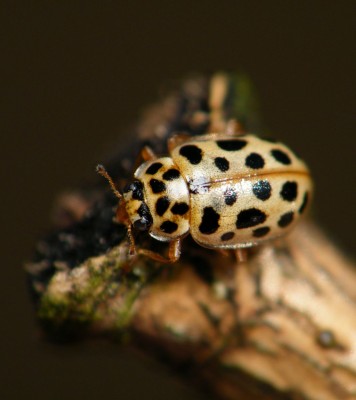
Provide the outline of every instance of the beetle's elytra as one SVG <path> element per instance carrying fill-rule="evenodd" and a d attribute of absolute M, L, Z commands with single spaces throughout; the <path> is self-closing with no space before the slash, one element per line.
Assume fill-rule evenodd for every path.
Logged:
<path fill-rule="evenodd" d="M 123 195 L 119 194 L 103 167 L 99 167 L 99 172 L 108 178 L 117 195 L 121 198 L 118 215 L 120 221 L 128 226 L 128 232 L 131 243 L 131 252 L 135 251 L 131 230 L 136 229 L 147 232 L 155 239 L 169 243 L 169 259 L 149 250 L 139 248 L 138 252 L 163 262 L 174 262 L 180 257 L 181 240 L 189 233 L 200 246 L 216 249 L 239 249 L 254 246 L 264 241 L 274 239 L 287 233 L 298 221 L 306 209 L 311 197 L 312 183 L 307 166 L 287 147 L 281 143 L 262 139 L 250 134 L 238 136 L 211 133 L 182 140 L 181 136 L 173 137 L 169 142 L 169 156 L 157 158 L 149 149 L 145 148 L 142 154 L 145 161 L 135 172 L 133 182 L 125 187 Z"/>

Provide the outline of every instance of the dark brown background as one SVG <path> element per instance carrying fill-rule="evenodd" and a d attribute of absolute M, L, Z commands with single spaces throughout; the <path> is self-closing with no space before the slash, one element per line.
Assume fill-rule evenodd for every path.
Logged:
<path fill-rule="evenodd" d="M 94 175 L 95 164 L 103 160 L 110 147 L 137 117 L 144 106 L 154 100 L 160 87 L 191 72 L 209 72 L 222 69 L 242 69 L 249 73 L 259 92 L 265 126 L 276 136 L 301 153 L 310 165 L 316 182 L 314 213 L 319 221 L 344 249 L 355 256 L 355 185 L 356 181 L 355 164 L 355 1 L 243 1 L 195 2 L 181 0 L 176 2 L 138 2 L 133 6 L 114 1 L 46 3 L 13 1 L 2 5 L 1 40 L 1 91 L 5 98 L 1 111 L 1 127 L 2 237 L 1 280 L 1 355 L 0 390 L 2 399 L 95 399 L 99 398 L 148 399 L 193 399 L 204 398 L 192 389 L 177 382 L 171 372 L 155 364 L 129 355 L 126 351 L 105 343 L 55 346 L 40 340 L 33 321 L 33 315 L 22 272 L 23 261 L 30 258 L 36 238 L 48 228 L 51 205 L 58 192 Z"/>

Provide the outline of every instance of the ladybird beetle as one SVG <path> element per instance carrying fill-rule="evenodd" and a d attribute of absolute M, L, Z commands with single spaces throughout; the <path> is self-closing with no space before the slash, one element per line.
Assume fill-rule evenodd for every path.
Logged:
<path fill-rule="evenodd" d="M 152 150 L 146 147 L 140 152 L 143 161 L 134 174 L 134 181 L 125 187 L 122 195 L 102 165 L 98 165 L 98 172 L 108 180 L 116 196 L 121 200 L 117 212 L 117 220 L 127 226 L 130 243 L 130 254 L 142 254 L 162 262 L 174 262 L 179 259 L 181 250 L 181 241 L 188 233 L 201 246 L 222 251 L 233 249 L 240 261 L 245 259 L 242 249 L 257 245 L 265 241 L 277 238 L 291 230 L 306 209 L 310 201 L 312 190 L 312 183 L 307 166 L 287 147 L 281 143 L 260 138 L 251 134 L 245 134 L 240 124 L 236 121 L 226 121 L 226 103 L 230 92 L 231 80 L 227 74 L 217 73 L 211 78 L 208 101 L 210 113 L 205 115 L 199 113 L 199 119 L 204 118 L 209 122 L 209 132 L 218 132 L 198 136 L 176 135 L 168 140 L 169 157 L 156 157 Z M 168 259 L 148 249 L 135 249 L 132 229 L 148 232 L 150 236 L 157 240 L 169 243 Z"/>
<path fill-rule="evenodd" d="M 211 133 L 205 135 L 190 137 L 180 135 L 172 137 L 168 142 L 169 156 L 157 158 L 149 148 L 144 148 L 142 154 L 144 161 L 135 172 L 133 182 L 125 187 L 123 194 L 119 193 L 110 177 L 102 166 L 98 166 L 98 172 L 107 178 L 117 196 L 121 199 L 118 211 L 118 221 L 127 224 L 132 254 L 135 250 L 132 229 L 147 231 L 154 239 L 169 243 L 168 259 L 148 249 L 140 249 L 136 252 L 163 262 L 174 262 L 180 258 L 181 241 L 188 233 L 201 246 L 214 249 L 233 249 L 238 251 L 281 236 L 292 229 L 306 209 L 310 199 L 312 190 L 312 183 L 307 166 L 287 147 L 281 143 L 260 138 L 251 134 L 236 136 L 228 134 Z"/>

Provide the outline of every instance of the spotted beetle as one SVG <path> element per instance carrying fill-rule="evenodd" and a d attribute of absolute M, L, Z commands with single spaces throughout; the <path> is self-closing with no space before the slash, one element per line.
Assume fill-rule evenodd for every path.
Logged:
<path fill-rule="evenodd" d="M 181 251 L 181 241 L 188 233 L 201 246 L 214 249 L 231 249 L 235 250 L 239 260 L 244 258 L 241 250 L 281 236 L 290 231 L 305 211 L 310 201 L 312 190 L 312 183 L 308 168 L 289 148 L 279 142 L 263 139 L 251 134 L 245 134 L 236 122 L 224 123 L 222 106 L 226 80 L 219 75 L 214 80 L 210 101 L 211 117 L 210 132 L 218 131 L 223 133 L 211 133 L 199 136 L 175 135 L 168 140 L 169 157 L 157 158 L 151 149 L 146 146 L 141 153 L 143 161 L 134 174 L 134 181 L 127 185 L 122 194 L 117 190 L 114 183 L 102 165 L 98 165 L 98 172 L 107 178 L 115 194 L 120 200 L 117 216 L 119 221 L 127 226 L 130 243 L 130 252 L 142 254 L 162 262 L 174 262 L 179 259 Z M 169 243 L 168 259 L 148 249 L 135 249 L 132 229 L 146 231 L 156 240 Z"/>

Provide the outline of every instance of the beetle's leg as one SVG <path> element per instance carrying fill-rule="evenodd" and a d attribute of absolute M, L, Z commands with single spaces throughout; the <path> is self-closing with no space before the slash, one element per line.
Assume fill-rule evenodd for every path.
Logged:
<path fill-rule="evenodd" d="M 168 258 L 166 258 L 157 253 L 147 249 L 138 249 L 136 254 L 140 254 L 150 258 L 156 261 L 158 261 L 164 263 L 173 263 L 177 261 L 180 257 L 181 253 L 181 239 L 177 239 L 170 242 L 169 245 Z"/>
<path fill-rule="evenodd" d="M 243 263 L 247 261 L 247 255 L 248 257 L 247 251 L 248 250 L 243 248 L 239 248 L 235 250 L 235 254 L 237 262 L 239 263 Z"/>
<path fill-rule="evenodd" d="M 129 254 L 132 255 L 136 254 L 135 241 L 133 235 L 132 229 L 132 225 L 130 224 L 128 224 L 127 229 L 127 233 L 129 241 L 130 246 L 129 247 Z"/>
<path fill-rule="evenodd" d="M 135 170 L 140 166 L 142 162 L 151 161 L 157 158 L 157 157 L 153 150 L 148 146 L 144 146 L 136 158 L 133 169 Z"/>
<path fill-rule="evenodd" d="M 183 133 L 178 133 L 169 138 L 167 144 L 169 153 L 171 153 L 174 149 L 175 148 L 186 141 L 191 138 L 191 136 L 187 134 Z"/>
<path fill-rule="evenodd" d="M 229 249 L 225 249 L 215 248 L 217 249 L 213 249 L 215 250 L 224 257 L 228 257 L 231 256 L 231 253 Z"/>
<path fill-rule="evenodd" d="M 139 153 L 139 158 L 144 161 L 148 161 L 153 160 L 157 158 L 156 155 L 152 149 L 148 146 L 144 146 L 141 150 L 140 155 Z"/>

